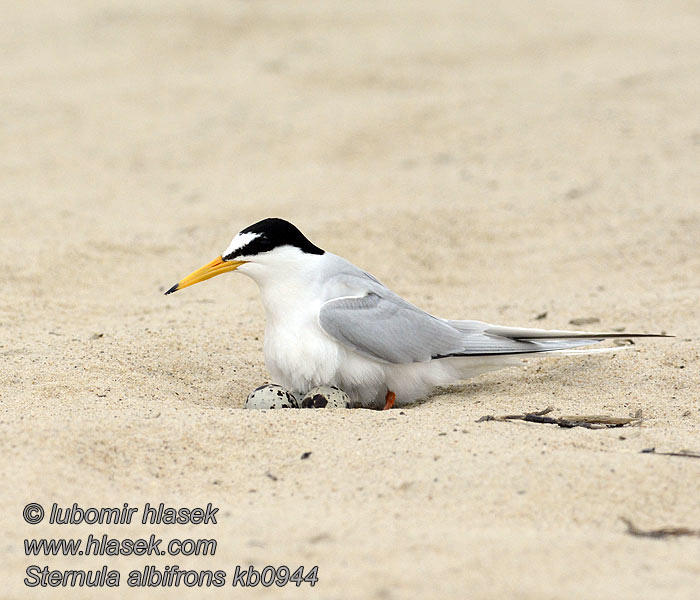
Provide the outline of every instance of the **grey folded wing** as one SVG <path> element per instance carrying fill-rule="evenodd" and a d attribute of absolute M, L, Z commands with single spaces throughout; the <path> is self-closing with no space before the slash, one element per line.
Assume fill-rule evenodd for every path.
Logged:
<path fill-rule="evenodd" d="M 373 291 L 362 297 L 345 297 L 331 300 L 323 304 L 319 313 L 319 323 L 324 331 L 339 342 L 361 354 L 383 362 L 399 364 L 428 361 L 437 353 L 456 351 L 462 346 L 463 334 L 442 320 L 434 317 L 392 294 L 386 298 Z"/>
<path fill-rule="evenodd" d="M 521 354 L 568 349 L 595 343 L 607 337 L 619 337 L 623 335 L 600 334 L 501 327 L 478 321 L 459 321 L 440 319 L 423 311 L 382 287 L 376 285 L 377 289 L 362 296 L 344 297 L 330 300 L 323 304 L 319 313 L 319 324 L 326 334 L 358 353 L 382 362 L 401 364 L 427 361 L 440 358 Z"/>

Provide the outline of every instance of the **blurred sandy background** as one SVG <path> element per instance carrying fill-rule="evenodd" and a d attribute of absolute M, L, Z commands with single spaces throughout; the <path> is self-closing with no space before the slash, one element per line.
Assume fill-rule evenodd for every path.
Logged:
<path fill-rule="evenodd" d="M 0 563 L 3 599 L 33 597 L 22 582 L 28 564 L 89 569 L 107 564 L 124 572 L 150 564 L 233 571 L 234 565 L 319 565 L 318 587 L 246 590 L 251 598 L 698 598 L 700 539 L 641 539 L 627 534 L 620 515 L 647 529 L 668 526 L 700 528 L 700 460 L 639 454 L 643 448 L 700 450 L 699 354 L 700 228 L 700 8 L 696 2 L 403 2 L 3 2 L 0 44 L 0 432 L 1 472 Z M 478 319 L 512 325 L 566 328 L 572 318 L 599 318 L 593 328 L 674 332 L 676 339 L 639 341 L 632 351 L 598 357 L 553 359 L 480 377 L 403 411 L 240 411 L 247 392 L 267 379 L 262 356 L 263 315 L 254 283 L 243 277 L 225 276 L 166 299 L 161 291 L 223 251 L 236 231 L 265 216 L 287 217 L 319 245 L 368 269 L 400 294 L 441 317 Z M 31 527 L 20 519 L 25 503 L 97 506 L 146 503 L 221 506 L 217 527 Z M 217 556 L 182 559 L 24 557 L 24 537 L 151 534 L 217 538 Z M 480 416 L 542 409 L 551 404 L 557 415 L 644 412 L 642 427 L 594 431 L 524 423 L 474 423 Z M 95 592 L 63 588 L 33 593 L 48 598 L 103 597 Z M 228 588 L 178 592 L 193 598 L 223 598 L 235 593 Z M 173 597 L 173 589 L 135 593 L 122 584 L 123 597 Z"/>

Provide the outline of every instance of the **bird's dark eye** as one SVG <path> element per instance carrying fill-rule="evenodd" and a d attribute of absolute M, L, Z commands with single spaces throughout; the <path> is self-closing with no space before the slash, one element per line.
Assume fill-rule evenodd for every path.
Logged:
<path fill-rule="evenodd" d="M 254 243 L 257 242 L 258 251 L 267 251 L 273 248 L 273 245 L 270 240 L 269 241 L 266 237 L 262 237 L 257 239 Z"/>

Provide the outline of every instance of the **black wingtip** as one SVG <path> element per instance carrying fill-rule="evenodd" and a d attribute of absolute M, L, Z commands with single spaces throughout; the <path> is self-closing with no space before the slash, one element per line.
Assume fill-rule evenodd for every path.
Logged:
<path fill-rule="evenodd" d="M 171 288 L 165 292 L 164 295 L 167 295 L 172 293 L 178 290 L 179 288 L 179 283 L 178 283 L 174 285 Z"/>

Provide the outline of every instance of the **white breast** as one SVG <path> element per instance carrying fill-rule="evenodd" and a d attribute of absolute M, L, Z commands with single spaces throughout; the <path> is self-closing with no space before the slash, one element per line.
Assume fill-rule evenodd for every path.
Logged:
<path fill-rule="evenodd" d="M 328 336 L 319 326 L 318 315 L 322 304 L 331 298 L 356 293 L 361 294 L 363 290 L 352 290 L 343 285 L 336 289 L 329 274 L 338 271 L 336 263 L 343 260 L 333 255 L 312 256 L 306 255 L 300 258 L 293 248 L 286 257 L 284 249 L 276 249 L 274 264 L 245 264 L 238 270 L 254 279 L 258 283 L 266 316 L 264 351 L 266 366 L 274 381 L 297 393 L 304 393 L 316 385 L 336 385 L 345 391 L 354 401 L 367 405 L 386 393 L 384 365 L 374 360 L 359 355 Z"/>
<path fill-rule="evenodd" d="M 294 391 L 305 392 L 313 386 L 330 383 L 339 367 L 341 361 L 339 345 L 325 335 L 317 323 L 318 303 L 311 298 L 304 298 L 297 302 L 279 302 L 269 299 L 264 302 L 266 313 L 266 323 L 264 349 L 266 366 L 275 380 Z"/>

